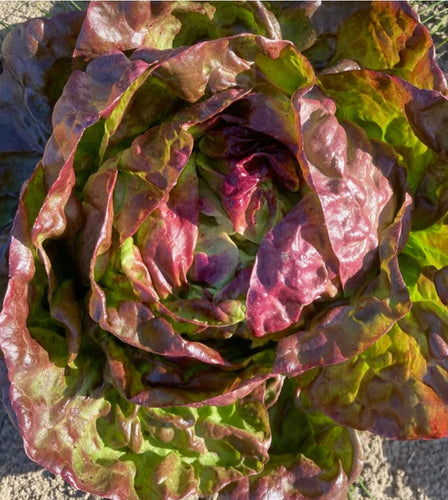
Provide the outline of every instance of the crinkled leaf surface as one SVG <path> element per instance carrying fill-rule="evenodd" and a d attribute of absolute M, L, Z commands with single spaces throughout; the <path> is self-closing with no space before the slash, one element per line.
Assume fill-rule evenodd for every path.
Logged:
<path fill-rule="evenodd" d="M 435 61 L 434 45 L 427 29 L 419 23 L 418 16 L 407 2 L 374 2 L 367 1 L 362 3 L 344 2 L 270 2 L 270 7 L 275 13 L 285 39 L 292 40 L 299 49 L 303 51 L 317 69 L 324 72 L 339 72 L 340 68 L 345 68 L 355 65 L 355 69 L 369 69 L 399 76 L 418 87 L 444 91 L 447 87 L 445 76 Z"/>
<path fill-rule="evenodd" d="M 312 381 L 306 390 L 314 402 L 325 407 L 327 413 L 336 415 L 339 422 L 362 429 L 368 429 L 385 436 L 406 439 L 423 437 L 430 438 L 446 437 L 448 426 L 446 415 L 447 393 L 446 389 L 447 373 L 447 260 L 445 247 L 448 241 L 445 220 L 428 229 L 412 232 L 399 260 L 412 302 L 412 309 L 385 334 L 361 354 L 341 364 L 324 368 Z M 309 383 L 305 374 L 305 384 Z"/>
<path fill-rule="evenodd" d="M 243 33 L 252 33 L 276 39 L 282 37 L 277 19 L 261 2 L 189 2 L 177 1 L 158 3 L 93 1 L 88 10 L 86 20 L 81 29 L 76 46 L 76 54 L 91 58 L 111 50 L 130 50 L 145 46 L 152 49 L 166 49 L 193 44 L 204 39 L 211 40 Z"/>
<path fill-rule="evenodd" d="M 355 122 L 363 128 L 371 139 L 378 139 L 393 147 L 402 165 L 406 167 L 408 181 L 411 189 L 415 190 L 422 178 L 423 174 L 440 149 L 423 136 L 426 121 L 414 119 L 419 113 L 412 114 L 411 110 L 420 108 L 420 111 L 434 109 L 445 106 L 446 98 L 439 93 L 416 88 L 402 80 L 382 73 L 369 71 L 350 71 L 336 74 L 322 75 L 320 80 L 325 91 L 334 98 L 338 105 L 337 114 L 339 118 Z"/>
<path fill-rule="evenodd" d="M 446 80 L 434 60 L 433 41 L 405 2 L 90 2 L 88 12 L 28 23 L 5 42 L 0 109 L 0 210 L 2 278 L 10 277 L 0 318 L 0 346 L 8 372 L 10 399 L 29 456 L 82 490 L 117 499 L 185 499 L 217 494 L 222 498 L 344 498 L 362 463 L 354 427 L 401 439 L 447 436 L 447 257 Z"/>
<path fill-rule="evenodd" d="M 359 355 L 340 364 L 326 367 L 316 373 L 303 376 L 303 384 L 315 404 L 337 419 L 340 423 L 362 429 L 368 429 L 379 434 L 400 439 L 431 438 L 445 437 L 448 432 L 448 423 L 446 418 L 447 342 L 446 330 L 447 278 L 447 266 L 446 247 L 447 243 L 446 216 L 426 229 L 411 231 L 406 245 L 399 256 L 398 260 L 412 303 L 412 309 L 404 316 L 385 334 Z"/>
<path fill-rule="evenodd" d="M 52 130 L 51 118 L 52 108 L 62 92 L 63 87 L 71 71 L 72 53 L 85 12 L 70 14 L 62 14 L 50 19 L 38 19 L 32 20 L 12 31 L 4 40 L 2 48 L 2 61 L 3 71 L 0 77 L 1 104 L 0 109 L 0 134 L 2 138 L 0 145 L 0 297 L 2 301 L 6 286 L 8 274 L 6 259 L 9 246 L 9 235 L 21 186 L 29 177 L 41 157 Z M 58 39 L 57 48 L 52 42 Z"/>
<path fill-rule="evenodd" d="M 260 473 L 237 483 L 232 483 L 224 489 L 220 496 L 224 499 L 247 498 L 263 498 L 273 496 L 290 500 L 315 498 L 328 499 L 345 499 L 347 484 L 359 474 L 363 459 L 358 439 L 352 430 L 335 424 L 330 418 L 312 408 L 305 396 L 297 394 L 297 386 L 294 379 L 286 379 L 275 402 L 269 409 L 269 415 L 273 437 L 270 449 L 270 460 Z"/>

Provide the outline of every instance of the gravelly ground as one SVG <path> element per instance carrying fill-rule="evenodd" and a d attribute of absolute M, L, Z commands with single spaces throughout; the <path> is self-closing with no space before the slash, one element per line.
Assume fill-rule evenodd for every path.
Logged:
<path fill-rule="evenodd" d="M 448 498 L 448 440 L 409 442 L 396 442 L 365 434 L 364 439 L 366 463 L 362 476 L 362 480 L 375 500 L 442 500 Z M 20 437 L 8 418 L 0 402 L 0 500 L 63 500 L 74 499 L 95 500 L 99 498 L 73 489 L 61 479 L 42 469 L 28 459 L 24 452 Z M 3 23 L 11 25 L 24 21 L 31 17 L 55 13 L 69 8 L 69 2 L 27 1 L 0 1 L 0 28 Z M 437 28 L 437 32 L 434 36 L 435 45 L 440 45 L 447 37 L 445 22 L 441 23 L 444 15 L 448 13 L 448 2 L 422 2 L 418 8 L 423 20 L 428 19 L 427 26 L 431 29 Z M 448 72 L 448 42 L 437 50 L 439 63 L 444 71 Z M 360 486 L 354 486 L 351 496 L 355 500 L 369 497 Z M 0 44 L 8 29 L 4 28 L 0 30 Z"/>

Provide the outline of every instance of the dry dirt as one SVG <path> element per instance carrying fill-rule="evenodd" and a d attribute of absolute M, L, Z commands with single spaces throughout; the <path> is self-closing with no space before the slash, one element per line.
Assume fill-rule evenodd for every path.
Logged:
<path fill-rule="evenodd" d="M 360 480 L 370 493 L 364 492 L 360 482 L 354 485 L 350 494 L 352 499 L 373 498 L 377 500 L 448 500 L 448 440 L 407 442 L 396 442 L 365 434 L 363 438 L 366 457 L 366 463 Z M 9 419 L 0 402 L 0 500 L 61 500 L 74 499 L 97 500 L 98 497 L 73 489 L 60 478 L 42 469 L 28 458 L 23 450 L 21 438 Z M 55 13 L 68 7 L 69 2 L 23 1 L 0 1 L 0 28 L 6 23 L 10 26 L 33 17 Z M 444 70 L 448 72 L 448 42 L 440 55 L 440 62 Z M 448 3 L 432 2 L 437 9 L 448 7 Z M 440 43 L 445 38 L 444 29 L 436 40 Z M 0 44 L 7 30 L 0 29 Z M 426 8 L 431 2 L 425 2 Z M 437 16 L 432 22 L 437 22 Z"/>

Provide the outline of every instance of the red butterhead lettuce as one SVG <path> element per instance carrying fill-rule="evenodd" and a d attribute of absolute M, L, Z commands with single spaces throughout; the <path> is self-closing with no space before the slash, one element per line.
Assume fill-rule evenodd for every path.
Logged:
<path fill-rule="evenodd" d="M 435 61 L 431 38 L 406 3 L 222 2 L 91 2 L 86 13 L 30 22 L 12 35 L 4 48 L 5 71 L 1 77 L 4 134 L 0 139 L 3 276 L 10 275 L 0 316 L 0 345 L 8 372 L 11 400 L 29 457 L 81 489 L 115 499 L 185 499 L 217 494 L 222 498 L 343 498 L 363 463 L 355 428 L 401 439 L 447 436 L 447 350 L 446 173 L 446 81 Z M 24 47 L 23 63 L 13 56 L 18 47 Z"/>

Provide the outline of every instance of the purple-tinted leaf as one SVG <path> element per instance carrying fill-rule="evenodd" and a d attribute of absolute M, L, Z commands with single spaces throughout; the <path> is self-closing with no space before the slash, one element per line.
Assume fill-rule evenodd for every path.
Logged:
<path fill-rule="evenodd" d="M 105 169 L 88 178 L 89 180 L 84 189 L 84 200 L 83 209 L 85 216 L 84 226 L 81 230 L 79 236 L 80 251 L 79 260 L 80 270 L 86 282 L 93 281 L 98 270 L 96 268 L 96 262 L 98 255 L 105 254 L 109 249 L 111 245 L 113 221 L 113 210 L 112 197 L 113 189 L 116 183 L 117 173 L 114 169 Z"/>
<path fill-rule="evenodd" d="M 288 151 L 275 145 L 267 148 L 264 151 L 260 152 L 260 156 L 265 158 L 269 163 L 275 173 L 275 178 L 279 180 L 279 182 L 292 192 L 298 191 L 299 187 L 298 165 L 295 160 L 288 152 Z"/>
<path fill-rule="evenodd" d="M 107 357 L 108 377 L 123 397 L 136 404 L 153 407 L 187 406 L 200 407 L 207 405 L 227 405 L 245 397 L 270 377 L 269 362 L 270 354 L 265 354 L 241 361 L 241 352 L 228 353 L 234 357 L 238 356 L 237 361 L 233 364 L 220 358 L 217 352 L 197 342 L 186 342 L 168 333 L 169 325 L 163 321 L 156 320 L 142 327 L 142 333 L 146 331 L 146 337 L 143 341 L 149 342 L 161 352 L 167 347 L 180 356 L 166 357 L 154 356 L 146 346 L 145 352 L 125 344 L 121 344 L 101 332 L 97 334 Z"/>
<path fill-rule="evenodd" d="M 300 87 L 310 85 L 314 77 L 310 66 L 306 59 L 300 54 L 287 42 L 278 40 L 273 41 L 260 37 L 249 35 L 242 35 L 197 44 L 172 53 L 172 57 L 168 58 L 166 62 L 162 62 L 155 72 L 156 76 L 165 82 L 174 94 L 191 103 L 195 102 L 205 94 L 211 95 L 229 88 L 251 88 L 255 80 L 271 82 L 271 77 L 265 73 L 256 73 L 255 69 L 262 65 L 267 70 L 270 64 L 281 64 L 284 71 L 288 70 L 286 88 L 280 87 L 280 91 L 291 94 Z M 150 63 L 154 61 L 154 53 L 143 48 L 134 55 Z M 285 127 L 274 135 L 280 135 Z M 275 130 L 271 125 L 273 135 Z"/>
<path fill-rule="evenodd" d="M 210 286 L 219 289 L 229 281 L 234 278 L 237 267 L 239 263 L 239 250 L 237 246 L 221 228 L 204 224 L 199 226 L 199 231 L 198 244 L 196 245 L 193 263 L 188 276 L 194 281 L 205 283 Z"/>
<path fill-rule="evenodd" d="M 77 43 L 76 54 L 89 58 L 117 49 L 123 51 L 144 47 L 159 49 L 167 49 L 173 47 L 192 45 L 205 39 L 209 40 L 226 37 L 242 33 L 253 33 L 281 40 L 280 28 L 274 15 L 260 3 L 240 3 L 230 2 L 226 3 L 216 2 L 213 5 L 201 2 L 183 2 L 175 1 L 163 3 L 142 3 L 138 1 L 91 1 L 87 13 L 87 17 L 82 27 Z"/>
<path fill-rule="evenodd" d="M 180 27 L 180 23 L 170 15 L 173 7 L 169 4 L 161 4 L 158 9 L 153 3 L 129 2 L 92 1 L 89 5 L 86 19 L 79 34 L 76 46 L 76 54 L 91 58 L 112 50 L 118 50 L 123 51 L 146 45 L 160 49 L 169 48 L 173 39 Z"/>
<path fill-rule="evenodd" d="M 307 56 L 315 66 L 320 67 L 327 64 L 334 52 L 336 35 L 340 27 L 353 12 L 369 8 L 370 2 L 356 3 L 350 2 L 342 3 L 328 2 L 324 3 L 314 2 L 289 1 L 285 2 L 272 2 L 271 7 L 279 22 L 284 39 L 292 41 L 300 51 L 305 52 Z"/>
<path fill-rule="evenodd" d="M 268 333 L 283 330 L 298 320 L 302 308 L 317 299 L 334 295 L 338 291 L 332 281 L 335 277 L 335 258 L 326 234 L 320 230 L 323 224 L 323 219 L 318 202 L 313 195 L 308 195 L 267 234 L 260 246 L 252 274 L 247 299 L 247 321 L 257 337 Z"/>
<path fill-rule="evenodd" d="M 448 377 L 446 364 L 447 346 L 447 328 L 445 307 L 430 300 L 413 303 L 412 311 L 371 346 L 360 355 L 341 364 L 326 368 L 314 379 L 306 390 L 316 405 L 325 407 L 325 412 L 340 422 L 361 429 L 366 429 L 377 434 L 396 439 L 439 438 L 448 436 L 448 422 L 446 416 L 446 408 L 448 393 Z"/>
<path fill-rule="evenodd" d="M 316 88 L 305 96 L 297 95 L 295 101 L 298 122 L 302 133 L 302 145 L 299 157 L 302 161 L 306 181 L 318 196 L 332 249 L 339 262 L 337 274 L 340 278 L 343 287 L 360 272 L 365 271 L 370 266 L 379 243 L 377 230 L 382 211 L 392 196 L 391 186 L 374 161 L 372 148 L 362 130 L 351 126 L 341 126 L 335 116 L 336 108 L 334 103 Z"/>
<path fill-rule="evenodd" d="M 163 305 L 158 306 L 158 311 L 168 317 L 176 323 L 176 330 L 181 333 L 201 331 L 210 326 L 226 327 L 237 324 L 243 321 L 245 316 L 245 308 L 243 302 L 239 300 L 212 300 L 206 297 L 201 298 L 183 299 L 166 301 Z M 191 328 L 191 325 L 195 325 L 199 328 Z"/>
<path fill-rule="evenodd" d="M 207 131 L 207 133 L 202 139 L 200 145 L 200 150 L 211 158 L 235 160 L 247 158 L 246 162 L 251 158 L 262 158 L 269 162 L 270 166 L 275 173 L 280 182 L 287 188 L 292 191 L 297 191 L 299 187 L 298 166 L 296 162 L 286 149 L 277 142 L 272 141 L 264 134 L 256 133 L 250 128 L 228 125 L 230 126 L 223 126 Z M 250 94 L 242 103 L 242 108 L 254 99 Z M 227 118 L 230 121 L 235 118 L 228 115 Z M 240 119 L 241 125 L 245 123 Z"/>
<path fill-rule="evenodd" d="M 1 229 L 0 244 L 1 263 L 0 268 L 0 301 L 5 291 L 8 272 L 6 262 L 9 244 L 9 232 L 17 205 L 20 188 L 29 177 L 41 157 L 52 129 L 51 120 L 52 108 L 59 97 L 71 71 L 71 58 L 77 35 L 85 12 L 58 15 L 51 19 L 38 19 L 30 20 L 11 32 L 5 39 L 2 45 L 2 61 L 3 71 L 0 77 L 1 110 L 0 115 L 0 134 L 2 138 L 0 142 L 0 225 Z M 57 48 L 52 42 L 58 40 Z"/>
<path fill-rule="evenodd" d="M 409 294 L 400 271 L 397 255 L 407 228 L 409 215 L 410 197 L 407 197 L 398 213 L 394 222 L 384 230 L 379 248 L 380 274 L 355 296 L 353 303 L 331 307 L 323 314 L 312 322 L 308 330 L 289 335 L 279 341 L 274 366 L 274 372 L 292 375 L 298 375 L 317 366 L 324 366 L 342 362 L 358 354 L 391 329 L 395 322 L 401 318 L 409 311 L 410 305 Z"/>
<path fill-rule="evenodd" d="M 68 362 L 72 363 L 77 356 L 80 350 L 82 335 L 82 319 L 83 313 L 76 299 L 75 283 L 70 280 L 65 280 L 55 291 L 53 297 L 51 308 L 51 316 L 58 321 L 64 326 L 69 354 Z"/>
<path fill-rule="evenodd" d="M 416 135 L 426 144 L 432 148 L 437 153 L 448 150 L 448 144 L 446 132 L 448 128 L 447 112 L 448 108 L 448 98 L 444 95 L 435 91 L 414 91 L 410 100 L 406 103 L 406 111 L 410 122 Z"/>
<path fill-rule="evenodd" d="M 206 135 L 202 139 L 200 145 L 200 149 L 203 153 L 212 158 L 222 159 L 229 158 L 240 158 L 248 155 L 254 152 L 260 147 L 263 136 L 255 133 L 251 129 L 236 125 L 234 126 L 229 125 L 219 128 L 208 130 Z"/>
<path fill-rule="evenodd" d="M 223 114 L 222 118 L 230 123 L 234 123 L 264 134 L 280 142 L 290 149 L 291 153 L 297 155 L 297 127 L 294 114 L 294 110 L 290 99 L 279 93 L 272 95 L 260 93 L 251 93 L 240 103 L 232 109 L 232 114 Z M 312 83 L 312 79 L 302 90 L 303 91 L 307 89 Z"/>
<path fill-rule="evenodd" d="M 252 267 L 246 267 L 239 272 L 233 280 L 224 287 L 222 289 L 216 297 L 217 300 L 222 299 L 238 299 L 245 298 L 247 294 L 250 284 L 250 279 L 252 272 Z"/>
<path fill-rule="evenodd" d="M 2 90 L 2 112 L 0 120 L 1 133 L 3 138 L 0 148 L 0 153 L 42 153 L 51 130 L 51 116 L 52 108 L 62 92 L 63 86 L 70 75 L 72 54 L 80 26 L 85 16 L 85 11 L 76 13 L 61 14 L 50 19 L 33 19 L 14 30 L 6 37 L 2 45 L 2 57 L 3 72 L 0 78 L 0 86 Z M 53 42 L 58 39 L 57 47 Z"/>
<path fill-rule="evenodd" d="M 222 365 L 229 365 L 217 351 L 198 342 L 188 342 L 175 332 L 169 323 L 165 320 L 161 318 L 153 318 L 148 321 L 136 326 L 135 331 L 135 340 L 129 337 L 123 338 L 127 342 L 145 350 L 158 354 L 175 358 L 183 357 L 195 359 L 204 363 Z"/>
<path fill-rule="evenodd" d="M 54 128 L 53 134 L 51 138 L 52 150 L 47 152 L 45 163 L 48 169 L 56 161 L 62 157 L 67 161 L 75 146 L 86 128 L 91 126 L 102 117 L 107 117 L 119 103 L 119 99 L 127 89 L 149 66 L 142 61 L 130 61 L 121 53 L 117 52 L 92 61 L 87 67 L 85 72 L 75 70 L 71 75 L 60 99 L 55 107 L 52 119 Z"/>
<path fill-rule="evenodd" d="M 231 220 L 235 231 L 251 241 L 259 243 L 267 232 L 279 222 L 286 211 L 272 182 L 272 166 L 265 154 L 261 153 L 255 153 L 238 162 L 225 177 L 222 188 L 222 199 L 223 205 Z"/>
<path fill-rule="evenodd" d="M 198 238 L 198 198 L 197 177 L 194 169 L 187 166 L 179 178 L 177 183 L 170 193 L 167 201 L 162 201 L 154 212 L 141 224 L 137 236 L 137 242 L 142 252 L 142 257 L 148 269 L 156 289 L 160 296 L 164 297 L 187 281 L 187 272 L 193 262 L 193 254 Z"/>

